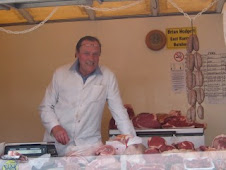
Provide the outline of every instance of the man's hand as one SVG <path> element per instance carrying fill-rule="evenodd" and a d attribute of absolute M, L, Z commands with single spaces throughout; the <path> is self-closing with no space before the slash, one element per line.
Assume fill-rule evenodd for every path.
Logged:
<path fill-rule="evenodd" d="M 69 141 L 70 140 L 66 131 L 62 126 L 58 125 L 54 127 L 53 127 L 51 131 L 51 132 L 55 138 L 58 142 L 64 145 L 66 145 Z"/>

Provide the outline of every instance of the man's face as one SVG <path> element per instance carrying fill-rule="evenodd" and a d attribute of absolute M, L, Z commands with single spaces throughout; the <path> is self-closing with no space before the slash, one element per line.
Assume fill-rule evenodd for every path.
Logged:
<path fill-rule="evenodd" d="M 80 65 L 79 70 L 82 75 L 85 76 L 93 72 L 96 68 L 98 66 L 100 53 L 100 47 L 98 43 L 99 42 L 93 41 L 84 40 L 81 45 L 79 52 L 77 50 L 76 56 L 78 57 Z"/>

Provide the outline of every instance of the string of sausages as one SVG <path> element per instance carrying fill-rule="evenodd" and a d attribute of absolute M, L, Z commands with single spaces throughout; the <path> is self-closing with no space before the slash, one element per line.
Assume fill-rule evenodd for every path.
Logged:
<path fill-rule="evenodd" d="M 190 106 L 187 111 L 187 119 L 194 122 L 196 121 L 196 115 L 197 115 L 199 119 L 204 119 L 204 109 L 202 105 L 201 104 L 203 103 L 205 96 L 203 85 L 204 83 L 204 78 L 203 74 L 201 70 L 202 64 L 202 55 L 198 52 L 199 50 L 199 40 L 196 34 L 193 34 L 193 30 L 192 33 L 189 37 L 187 41 L 186 51 L 187 49 L 186 58 L 186 81 L 187 93 L 188 103 Z"/>

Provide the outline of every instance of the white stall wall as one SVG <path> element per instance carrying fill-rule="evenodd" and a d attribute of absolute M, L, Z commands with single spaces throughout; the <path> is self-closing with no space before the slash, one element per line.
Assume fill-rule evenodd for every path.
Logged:
<path fill-rule="evenodd" d="M 98 37 L 102 43 L 102 50 L 101 63 L 106 65 L 114 71 L 118 79 L 122 97 L 124 102 L 132 105 L 136 114 L 143 112 L 158 113 L 160 112 L 167 113 L 171 110 L 181 110 L 185 115 L 188 106 L 185 92 L 177 94 L 173 92 L 171 87 L 170 66 L 173 56 L 176 51 L 181 51 L 185 54 L 185 49 L 170 50 L 165 47 L 159 51 L 153 51 L 147 48 L 145 42 L 145 37 L 149 31 L 156 29 L 162 30 L 164 33 L 166 28 L 189 27 L 190 23 L 188 19 L 182 16 L 171 16 L 169 17 L 145 18 L 113 20 L 70 22 L 46 24 L 39 29 L 26 34 L 13 35 L 0 32 L 0 100 L 0 142 L 22 142 L 41 141 L 44 129 L 41 124 L 38 112 L 38 107 L 44 94 L 45 89 L 50 81 L 54 70 L 61 65 L 73 61 L 76 42 L 84 35 L 92 35 Z M 223 33 L 222 14 L 209 15 L 201 15 L 195 20 L 194 24 L 197 28 L 200 45 L 200 50 L 213 49 L 217 51 L 225 47 Z M 205 113 L 205 121 L 208 125 L 205 132 L 206 136 L 206 144 L 210 144 L 212 140 L 215 136 L 226 132 L 226 105 L 204 103 Z M 104 141 L 108 139 L 107 131 L 110 114 L 106 107 L 104 115 L 102 131 Z M 6 28 L 13 30 L 22 30 L 30 28 L 32 26 L 16 26 Z"/>

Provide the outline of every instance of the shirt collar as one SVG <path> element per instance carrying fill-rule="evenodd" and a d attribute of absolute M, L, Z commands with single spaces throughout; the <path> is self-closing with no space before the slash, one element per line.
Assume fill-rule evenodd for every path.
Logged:
<path fill-rule="evenodd" d="M 70 69 L 70 70 L 75 71 L 83 78 L 84 84 L 88 77 L 90 77 L 92 75 L 101 75 L 102 73 L 99 66 L 97 66 L 97 67 L 94 72 L 93 72 L 86 76 L 83 76 L 79 71 L 79 60 L 77 59 L 73 64 Z"/>

